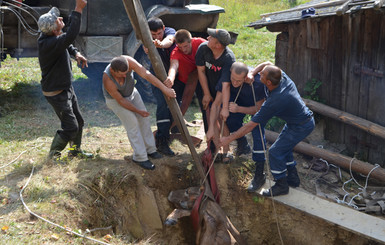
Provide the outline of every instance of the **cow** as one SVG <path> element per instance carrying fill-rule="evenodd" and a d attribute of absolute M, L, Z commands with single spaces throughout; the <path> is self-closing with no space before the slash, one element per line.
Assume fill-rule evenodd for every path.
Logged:
<path fill-rule="evenodd" d="M 240 234 L 231 222 L 217 202 L 204 194 L 204 188 L 200 187 L 188 187 L 190 188 L 179 190 L 169 192 L 168 200 L 176 206 L 177 208 L 173 210 L 171 214 L 165 220 L 165 225 L 170 226 L 177 224 L 178 219 L 182 217 L 189 216 L 194 220 L 194 214 L 193 209 L 194 205 L 198 205 L 198 217 L 195 217 L 197 221 L 196 238 L 196 244 L 203 245 L 231 245 L 238 244 L 240 245 L 247 244 Z M 201 202 L 196 204 L 197 199 Z"/>

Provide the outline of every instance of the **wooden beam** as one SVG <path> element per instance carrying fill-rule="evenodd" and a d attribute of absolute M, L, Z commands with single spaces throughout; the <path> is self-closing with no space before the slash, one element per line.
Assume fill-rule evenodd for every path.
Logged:
<path fill-rule="evenodd" d="M 345 2 L 347 0 L 338 0 L 334 1 L 329 1 L 313 4 L 311 4 L 299 7 L 289 9 L 275 12 L 265 13 L 260 15 L 261 18 L 266 17 L 272 15 L 284 13 L 298 11 L 302 11 L 300 10 L 311 8 L 309 7 L 318 8 L 325 7 L 329 7 L 341 4 Z"/>
<path fill-rule="evenodd" d="M 140 1 L 136 0 L 122 0 L 131 23 L 137 36 L 148 49 L 148 54 L 153 67 L 156 74 L 159 80 L 163 81 L 167 78 L 167 74 L 164 67 L 160 56 L 154 44 L 153 43 L 151 34 L 148 25 L 147 19 L 144 12 Z M 205 178 L 205 172 L 199 156 L 195 149 L 192 139 L 184 122 L 184 118 L 181 112 L 178 104 L 175 98 L 169 99 L 165 97 L 165 99 L 175 122 L 180 132 L 184 136 L 193 158 L 196 164 L 197 168 L 202 180 Z"/>
<path fill-rule="evenodd" d="M 373 170 L 375 166 L 372 164 L 348 157 L 338 153 L 332 152 L 303 142 L 299 142 L 294 149 L 294 151 L 304 154 L 312 156 L 317 158 L 321 158 L 329 162 L 339 166 L 345 169 L 350 169 L 355 172 L 361 173 L 367 176 L 370 172 L 370 177 L 385 183 L 385 169 L 381 167 L 378 167 L 374 170 Z M 269 130 L 265 130 L 266 141 L 273 142 L 278 138 L 278 133 Z"/>
<path fill-rule="evenodd" d="M 349 4 L 353 1 L 351 0 L 347 0 L 345 3 L 338 7 L 337 11 L 336 9 L 336 14 L 339 16 L 343 15 L 349 8 Z"/>
<path fill-rule="evenodd" d="M 309 109 L 320 114 L 331 118 L 345 123 L 358 128 L 374 136 L 380 137 L 385 139 L 385 127 L 379 125 L 372 122 L 342 111 L 320 103 L 307 99 L 303 99 Z"/>

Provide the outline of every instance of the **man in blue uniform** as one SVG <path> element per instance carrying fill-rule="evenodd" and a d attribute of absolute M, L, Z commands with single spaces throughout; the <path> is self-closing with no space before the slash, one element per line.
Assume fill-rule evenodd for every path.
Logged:
<path fill-rule="evenodd" d="M 172 116 L 167 104 L 162 93 L 158 87 L 152 86 L 153 93 L 156 99 L 157 103 L 156 117 L 157 127 L 157 131 L 155 137 L 157 150 L 163 154 L 169 156 L 173 156 L 176 154 L 169 148 L 170 132 L 170 128 L 172 121 Z M 166 71 L 168 71 L 170 67 L 170 59 L 171 53 L 176 46 L 174 37 L 176 32 L 175 29 L 169 27 L 165 27 L 163 21 L 159 18 L 153 17 L 148 20 L 149 27 L 153 41 L 153 42 L 156 47 L 161 58 Z M 180 94 L 177 88 L 175 93 Z M 146 54 L 148 49 L 144 48 Z M 154 75 L 154 73 L 151 66 L 151 71 Z"/>
<path fill-rule="evenodd" d="M 259 111 L 254 115 L 250 121 L 228 137 L 223 137 L 220 141 L 221 145 L 229 144 L 233 140 L 242 136 L 250 132 L 258 125 L 265 125 L 269 119 L 276 116 L 286 121 L 286 123 L 278 138 L 269 149 L 269 159 L 271 171 L 276 183 L 272 188 L 262 193 L 265 196 L 275 196 L 288 194 L 289 190 L 289 186 L 298 187 L 300 182 L 296 168 L 296 163 L 293 157 L 293 149 L 297 144 L 311 133 L 314 128 L 313 112 L 308 108 L 302 100 L 293 81 L 278 67 L 269 62 L 265 62 L 258 65 L 248 76 L 254 76 L 259 73 L 261 82 L 267 87 L 268 92 L 266 100 Z"/>
<path fill-rule="evenodd" d="M 259 73 L 251 77 L 252 84 L 245 83 L 249 72 L 249 70 L 246 64 L 239 62 L 235 62 L 231 68 L 231 83 L 223 83 L 224 87 L 229 86 L 230 97 L 230 101 L 228 109 L 229 116 L 226 121 L 230 134 L 242 127 L 244 119 L 246 115 L 254 115 L 260 108 L 266 97 L 265 90 L 265 84 L 261 83 Z M 264 125 L 261 125 L 261 132 L 257 126 L 252 130 L 253 144 L 252 158 L 255 163 L 255 174 L 247 189 L 248 192 L 254 192 L 264 184 L 265 180 L 264 169 L 265 161 L 265 157 L 263 145 L 261 138 L 262 137 L 264 144 L 266 144 L 264 132 Z M 224 107 L 221 114 L 228 114 L 223 112 L 228 108 Z M 226 93 L 227 90 L 223 90 L 222 93 Z"/>

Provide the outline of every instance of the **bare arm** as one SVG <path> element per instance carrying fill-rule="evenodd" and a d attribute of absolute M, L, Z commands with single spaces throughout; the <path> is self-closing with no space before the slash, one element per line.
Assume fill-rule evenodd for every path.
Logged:
<path fill-rule="evenodd" d="M 218 91 L 215 99 L 211 107 L 210 112 L 209 127 L 206 136 L 207 141 L 209 141 L 212 139 L 213 139 L 215 132 L 215 125 L 217 122 L 221 106 L 222 100 L 222 93 Z"/>
<path fill-rule="evenodd" d="M 204 95 L 202 101 L 204 111 L 205 110 L 206 110 L 209 104 L 213 99 L 211 95 L 209 90 L 207 77 L 205 73 L 205 66 L 197 66 L 199 82 L 200 82 Z"/>
<path fill-rule="evenodd" d="M 253 130 L 253 129 L 259 124 L 252 121 L 249 122 L 243 126 L 238 130 L 230 135 L 226 137 L 222 137 L 220 140 L 220 145 L 223 146 L 227 145 L 234 140 L 235 140 L 245 135 Z"/>
<path fill-rule="evenodd" d="M 156 77 L 152 74 L 139 63 L 133 58 L 129 56 L 125 56 L 129 63 L 130 70 L 134 71 L 140 76 L 158 88 L 167 96 L 171 98 L 175 98 L 176 96 L 175 91 L 172 89 L 167 87 Z"/>
<path fill-rule="evenodd" d="M 173 35 L 169 35 L 165 37 L 162 41 L 158 40 L 157 39 L 153 40 L 154 45 L 158 48 L 167 48 L 172 47 L 170 46 L 174 43 L 175 37 Z"/>
<path fill-rule="evenodd" d="M 258 65 L 252 70 L 251 74 L 253 77 L 261 71 L 262 71 L 265 66 L 270 65 L 274 65 L 274 64 L 268 61 L 266 62 L 264 62 Z"/>
<path fill-rule="evenodd" d="M 223 82 L 222 85 L 222 102 L 223 104 L 221 112 L 221 116 L 222 120 L 226 121 L 229 115 L 229 109 L 230 91 L 230 82 Z"/>
<path fill-rule="evenodd" d="M 229 111 L 233 113 L 241 113 L 251 115 L 253 115 L 258 111 L 265 100 L 266 99 L 263 99 L 259 101 L 253 106 L 247 107 L 240 106 L 233 102 L 230 103 L 229 107 Z"/>
<path fill-rule="evenodd" d="M 103 76 L 103 83 L 104 87 L 111 96 L 113 98 L 124 108 L 131 111 L 135 113 L 137 113 L 144 117 L 150 116 L 149 115 L 148 111 L 140 110 L 137 108 L 130 102 L 123 97 L 119 92 L 116 85 L 114 83 L 108 76 L 108 75 L 104 73 Z"/>
<path fill-rule="evenodd" d="M 176 76 L 179 66 L 179 61 L 176 59 L 172 59 L 170 62 L 170 67 L 168 72 L 168 76 L 165 82 L 164 83 L 167 87 L 171 88 L 174 84 Z"/>
<path fill-rule="evenodd" d="M 87 4 L 87 0 L 76 0 L 76 4 L 74 12 L 75 11 L 81 13 L 82 13 L 82 11 Z"/>

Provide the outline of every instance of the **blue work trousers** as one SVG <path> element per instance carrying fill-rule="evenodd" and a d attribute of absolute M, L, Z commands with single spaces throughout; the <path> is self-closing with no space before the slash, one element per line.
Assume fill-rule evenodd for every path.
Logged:
<path fill-rule="evenodd" d="M 261 125 L 262 138 L 261 139 L 261 134 L 259 128 L 259 126 L 257 126 L 252 130 L 253 144 L 253 150 L 252 157 L 253 161 L 258 162 L 263 162 L 265 161 L 265 157 L 263 144 L 264 144 L 266 149 L 266 143 L 265 136 L 264 125 Z M 243 120 L 246 115 L 247 114 L 239 113 L 232 113 L 230 112 L 229 116 L 227 119 L 226 123 L 229 129 L 230 133 L 232 133 L 236 131 L 243 126 Z M 263 141 L 262 143 L 262 139 L 263 137 Z"/>
<path fill-rule="evenodd" d="M 152 85 L 153 94 L 155 97 L 157 102 L 156 117 L 157 129 L 156 138 L 158 139 L 162 138 L 167 139 L 169 139 L 169 132 L 171 124 L 173 120 L 172 115 L 169 109 L 165 98 L 161 90 L 158 88 Z M 180 80 L 175 80 L 173 88 L 175 90 L 176 94 L 176 99 L 178 103 L 178 105 L 180 105 L 182 98 L 185 85 L 185 84 L 179 81 Z"/>
<path fill-rule="evenodd" d="M 277 180 L 286 177 L 288 167 L 289 169 L 295 167 L 296 163 L 293 157 L 293 149 L 296 145 L 310 134 L 313 130 L 315 125 L 314 118 L 311 118 L 310 120 L 302 125 L 297 124 L 295 125 L 290 125 L 286 124 L 277 139 L 269 149 L 269 161 L 272 174 L 275 180 Z"/>

